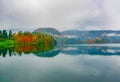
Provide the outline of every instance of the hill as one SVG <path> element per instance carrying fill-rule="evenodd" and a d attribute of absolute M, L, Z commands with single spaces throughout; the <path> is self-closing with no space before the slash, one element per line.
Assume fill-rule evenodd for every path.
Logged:
<path fill-rule="evenodd" d="M 91 42 L 96 42 L 97 39 L 97 43 L 98 42 L 100 42 L 98 40 L 101 40 L 101 42 L 110 43 L 120 43 L 120 31 L 118 30 L 96 30 L 86 31 L 72 30 L 67 30 L 69 31 L 65 31 L 61 32 L 62 35 L 70 37 L 69 38 L 67 41 L 67 43 L 85 43 L 90 41 Z"/>
<path fill-rule="evenodd" d="M 45 33 L 53 35 L 60 35 L 60 33 L 57 29 L 49 27 L 45 27 L 47 28 L 39 28 L 33 31 L 34 32 L 38 33 L 39 32 Z"/>

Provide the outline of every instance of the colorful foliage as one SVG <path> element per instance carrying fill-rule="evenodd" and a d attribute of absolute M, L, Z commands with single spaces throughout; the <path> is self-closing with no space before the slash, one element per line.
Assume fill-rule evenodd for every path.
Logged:
<path fill-rule="evenodd" d="M 17 33 L 16 32 L 13 36 L 14 41 L 15 39 L 15 43 L 20 44 L 39 44 L 43 43 L 47 44 L 55 41 L 53 37 L 47 34 L 40 33 L 36 34 L 28 32 L 26 32 L 22 33 L 21 31 Z"/>

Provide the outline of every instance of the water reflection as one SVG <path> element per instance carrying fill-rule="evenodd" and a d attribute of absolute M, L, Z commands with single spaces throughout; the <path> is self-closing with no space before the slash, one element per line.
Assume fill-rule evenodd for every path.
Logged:
<path fill-rule="evenodd" d="M 23 46 L 19 45 L 13 45 L 15 46 L 11 45 L 13 46 L 4 47 L 0 48 L 0 56 L 6 57 L 7 55 L 11 56 L 16 55 L 22 56 L 24 54 L 31 54 L 31 53 L 38 56 L 43 57 L 52 57 L 56 55 L 56 54 L 53 53 L 57 53 L 60 51 L 58 50 L 59 51 L 55 50 L 57 51 L 51 49 L 55 48 L 54 47 L 54 45 L 46 44 L 42 44 L 40 45 L 21 45 Z"/>
<path fill-rule="evenodd" d="M 60 52 L 70 55 L 79 55 L 83 54 L 96 55 L 120 55 L 120 47 L 106 46 L 70 46 L 65 48 Z"/>
<path fill-rule="evenodd" d="M 41 45 L 28 45 L 20 46 L 18 45 L 10 46 L 3 48 L 5 47 L 0 48 L 0 56 L 5 57 L 8 55 L 11 56 L 16 55 L 21 56 L 25 54 L 31 54 L 31 53 L 39 57 L 53 57 L 59 54 L 60 53 L 62 53 L 68 55 L 82 55 L 86 54 L 93 55 L 101 55 L 105 56 L 106 54 L 106 56 L 113 55 L 120 55 L 120 46 L 114 47 L 116 46 L 70 46 L 58 47 L 60 46 L 54 47 L 54 45 L 47 44 L 43 44 Z"/>
<path fill-rule="evenodd" d="M 90 45 L 84 46 L 79 45 L 75 46 L 66 46 L 62 47 L 58 46 L 48 46 L 50 47 L 49 49 L 47 45 L 47 48 L 41 46 L 36 45 L 26 46 L 14 46 L 12 45 L 7 48 L 5 47 L 0 48 L 0 55 L 1 53 L 0 62 L 0 82 L 120 82 L 120 70 L 119 72 L 120 64 L 120 47 L 118 46 L 97 46 L 88 46 Z M 8 57 L 8 55 L 10 56 L 12 57 Z M 13 56 L 16 55 L 15 57 Z M 52 58 L 47 58 L 50 57 Z"/>

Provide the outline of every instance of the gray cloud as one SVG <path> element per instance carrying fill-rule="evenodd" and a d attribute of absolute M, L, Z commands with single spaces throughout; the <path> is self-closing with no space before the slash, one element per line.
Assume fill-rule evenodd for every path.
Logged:
<path fill-rule="evenodd" d="M 115 15 L 119 16 L 118 12 L 116 12 L 118 8 L 115 10 L 113 10 L 117 7 L 113 4 L 118 4 L 113 0 L 109 0 L 111 4 L 108 4 L 108 0 L 48 0 L 9 0 L 11 1 L 5 0 L 0 0 L 0 27 L 3 28 L 9 28 L 7 29 L 13 28 L 17 28 L 24 29 L 25 27 L 30 29 L 34 29 L 40 27 L 45 27 L 49 26 L 50 27 L 54 27 L 58 29 L 59 30 L 78 29 L 103 29 L 103 27 L 110 27 L 105 29 L 113 29 L 113 28 L 109 26 L 113 25 L 112 24 L 116 26 L 116 30 L 119 26 L 119 24 L 118 24 L 113 20 L 115 20 L 114 15 Z M 119 21 L 119 18 L 117 18 L 117 21 Z M 114 14 L 111 13 L 113 12 Z M 110 9 L 111 7 L 111 11 Z"/>

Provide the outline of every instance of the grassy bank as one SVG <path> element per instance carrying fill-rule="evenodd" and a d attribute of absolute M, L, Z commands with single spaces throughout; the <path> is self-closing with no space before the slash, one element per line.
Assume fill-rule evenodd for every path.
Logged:
<path fill-rule="evenodd" d="M 6 47 L 10 46 L 14 44 L 14 40 L 4 39 L 6 40 L 0 40 L 0 47 L 5 47 L 6 45 Z"/>

